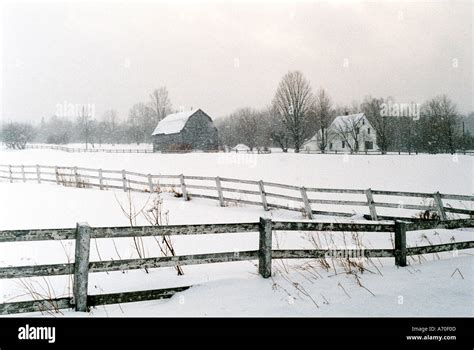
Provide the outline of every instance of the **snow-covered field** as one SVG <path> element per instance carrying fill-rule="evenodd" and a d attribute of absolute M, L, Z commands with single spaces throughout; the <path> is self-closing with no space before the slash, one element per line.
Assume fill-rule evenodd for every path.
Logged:
<path fill-rule="evenodd" d="M 149 274 L 142 270 L 91 274 L 89 285 L 90 294 L 190 285 L 194 287 L 167 300 L 107 306 L 95 309 L 88 315 L 131 316 L 217 315 L 228 316 L 354 316 L 375 315 L 396 316 L 473 315 L 473 250 L 464 250 L 455 255 L 451 253 L 433 254 L 409 260 L 410 266 L 397 269 L 392 259 L 375 259 L 363 262 L 367 270 L 358 277 L 345 273 L 342 267 L 326 269 L 319 266 L 309 267 L 306 261 L 274 261 L 274 276 L 266 281 L 257 274 L 256 262 L 241 262 L 188 266 L 184 266 L 185 275 L 177 277 L 173 268 L 152 269 Z M 473 157 L 440 155 L 396 156 L 355 156 L 292 154 L 146 154 L 72 153 L 49 150 L 4 151 L 0 152 L 0 164 L 36 164 L 118 169 L 158 174 L 180 174 L 244 178 L 318 187 L 360 188 L 473 194 Z M 60 187 L 56 185 L 1 182 L 0 187 L 0 230 L 13 229 L 74 227 L 76 223 L 86 221 L 92 226 L 127 226 L 128 222 L 119 205 L 128 203 L 127 194 L 122 191 L 105 191 Z M 222 208 L 214 200 L 196 199 L 186 202 L 164 192 L 163 207 L 168 214 L 170 224 L 256 221 L 262 216 L 278 219 L 301 219 L 301 213 L 276 210 L 266 212 L 257 207 L 233 206 Z M 72 241 L 57 242 L 0 243 L 0 266 L 60 263 L 73 259 L 74 245 Z M 258 249 L 257 233 L 237 234 L 176 237 L 173 242 L 178 255 Z M 93 240 L 91 248 L 91 261 L 137 257 L 131 239 Z M 408 233 L 408 246 L 436 244 L 444 242 L 472 240 L 474 229 L 453 230 L 433 230 Z M 273 244 L 281 249 L 312 248 L 308 233 L 277 233 Z M 20 280 L 0 280 L 0 302 L 31 299 Z M 66 276 L 31 279 L 39 292 L 49 284 L 56 298 L 70 293 L 70 278 Z M 360 239 L 364 247 L 388 248 L 392 246 L 390 235 L 381 233 L 364 233 Z M 357 246 L 350 233 L 333 235 L 337 246 L 351 248 Z M 136 209 L 152 205 L 148 194 L 131 194 Z M 159 256 L 157 242 L 148 237 L 144 242 L 147 256 Z M 137 217 L 137 225 L 148 224 L 142 214 Z"/>
<path fill-rule="evenodd" d="M 469 194 L 474 193 L 474 157 L 467 155 L 384 155 L 327 155 L 305 154 L 246 154 L 224 153 L 150 154 L 70 153 L 52 150 L 37 150 L 9 151 L 3 150 L 0 154 L 0 164 L 34 164 L 68 166 L 81 166 L 85 167 L 134 171 L 155 174 L 177 174 L 228 177 L 278 182 L 304 186 L 342 188 L 367 188 L 387 190 L 430 192 L 438 191 L 446 193 Z"/>

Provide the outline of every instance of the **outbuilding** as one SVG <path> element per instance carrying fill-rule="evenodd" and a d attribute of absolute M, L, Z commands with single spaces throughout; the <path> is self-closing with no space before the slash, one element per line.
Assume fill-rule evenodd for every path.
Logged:
<path fill-rule="evenodd" d="M 153 151 L 175 151 L 198 150 L 209 151 L 218 149 L 218 131 L 209 115 L 200 109 L 193 109 L 191 110 L 170 114 L 160 121 L 152 134 L 153 138 Z"/>
<path fill-rule="evenodd" d="M 248 145 L 243 144 L 239 144 L 232 148 L 232 151 L 237 152 L 248 152 L 250 151 L 250 147 L 246 146 Z"/>

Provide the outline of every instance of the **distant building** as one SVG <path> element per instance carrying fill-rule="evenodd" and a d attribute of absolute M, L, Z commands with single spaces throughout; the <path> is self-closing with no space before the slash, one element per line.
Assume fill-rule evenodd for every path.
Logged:
<path fill-rule="evenodd" d="M 236 146 L 232 148 L 232 151 L 239 152 L 246 152 L 250 151 L 250 147 L 244 144 L 240 144 L 236 145 Z"/>
<path fill-rule="evenodd" d="M 374 150 L 378 149 L 376 142 L 376 133 L 373 127 L 368 120 L 364 113 L 358 113 L 349 115 L 337 116 L 327 130 L 327 144 L 326 151 L 350 152 L 357 151 L 361 152 Z M 321 129 L 314 136 L 303 144 L 302 149 L 309 151 L 321 151 L 320 146 L 322 138 Z"/>
<path fill-rule="evenodd" d="M 199 150 L 218 150 L 218 132 L 211 118 L 204 112 L 200 109 L 193 109 L 195 110 L 186 111 L 167 115 L 164 119 L 159 122 L 153 133 L 153 151 L 159 151 Z"/>

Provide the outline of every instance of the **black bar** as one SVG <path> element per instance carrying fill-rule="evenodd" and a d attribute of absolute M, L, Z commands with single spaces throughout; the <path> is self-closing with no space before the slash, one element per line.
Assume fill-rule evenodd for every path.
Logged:
<path fill-rule="evenodd" d="M 229 335 L 234 340 L 256 336 L 261 337 L 268 347 L 275 342 L 280 342 L 282 337 L 290 337 L 296 340 L 304 338 L 311 348 L 325 348 L 331 345 L 338 349 L 382 349 L 397 346 L 405 348 L 439 348 L 456 349 L 461 348 L 472 349 L 474 337 L 472 332 L 473 318 L 226 318 L 101 318 L 86 317 L 82 318 L 0 318 L 0 349 L 5 350 L 23 348 L 73 348 L 84 347 L 88 349 L 98 346 L 98 341 L 105 341 L 108 349 L 114 344 L 119 344 L 121 348 L 132 343 L 134 349 L 146 348 L 153 343 L 152 348 L 159 348 L 162 339 L 172 337 L 174 346 L 179 346 L 185 337 L 192 341 L 205 337 L 214 338 L 215 344 L 225 348 L 228 344 L 218 338 Z M 55 342 L 51 344 L 46 340 L 18 340 L 19 328 L 28 325 L 32 327 L 55 327 Z M 425 337 L 455 336 L 456 339 L 433 340 Z M 422 339 L 407 339 L 418 336 Z"/>

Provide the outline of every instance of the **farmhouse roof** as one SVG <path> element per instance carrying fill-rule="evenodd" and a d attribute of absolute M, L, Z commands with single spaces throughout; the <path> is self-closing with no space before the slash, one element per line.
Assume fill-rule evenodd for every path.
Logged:
<path fill-rule="evenodd" d="M 331 128 L 345 128 L 348 124 L 349 123 L 355 123 L 359 122 L 360 119 L 364 117 L 364 113 L 358 113 L 354 114 L 338 116 L 337 116 L 331 124 Z"/>
<path fill-rule="evenodd" d="M 184 127 L 191 116 L 195 114 L 200 109 L 192 109 L 192 110 L 170 114 L 160 121 L 152 134 L 152 135 L 163 134 L 172 134 L 181 132 Z"/>
<path fill-rule="evenodd" d="M 354 122 L 357 123 L 361 118 L 365 117 L 364 113 L 356 113 L 354 114 L 337 116 L 333 121 L 330 126 L 329 129 L 335 130 L 340 129 L 344 129 L 349 126 Z M 319 136 L 321 135 L 321 129 L 319 129 L 312 137 L 303 143 L 303 147 L 307 145 L 309 143 L 315 141 L 317 141 Z"/>

